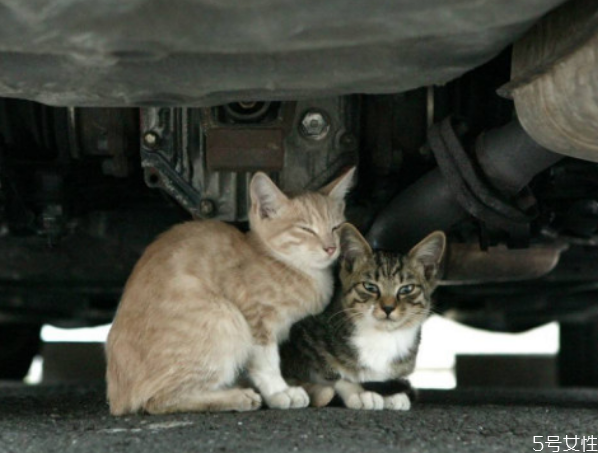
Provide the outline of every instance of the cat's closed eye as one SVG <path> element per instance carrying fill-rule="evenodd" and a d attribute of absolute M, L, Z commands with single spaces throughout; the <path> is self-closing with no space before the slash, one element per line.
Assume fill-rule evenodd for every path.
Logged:
<path fill-rule="evenodd" d="M 415 285 L 413 284 L 407 284 L 409 285 L 404 285 L 399 288 L 398 293 L 400 295 L 407 295 L 413 292 L 415 288 Z"/>
<path fill-rule="evenodd" d="M 371 292 L 369 293 L 379 294 L 380 291 L 377 285 L 369 282 L 363 282 L 362 285 L 366 291 Z"/>
<path fill-rule="evenodd" d="M 312 228 L 302 225 L 297 226 L 304 231 L 305 231 L 313 235 L 317 236 L 317 234 Z"/>

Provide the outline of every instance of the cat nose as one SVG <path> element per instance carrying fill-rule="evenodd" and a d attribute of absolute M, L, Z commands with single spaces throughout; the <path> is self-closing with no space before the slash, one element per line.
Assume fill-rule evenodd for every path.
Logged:
<path fill-rule="evenodd" d="M 328 246 L 330 247 L 324 247 L 324 249 L 329 256 L 331 256 L 336 252 L 337 248 L 338 247 L 332 246 Z"/>
<path fill-rule="evenodd" d="M 396 306 L 388 305 L 382 305 L 381 307 L 384 312 L 385 312 L 387 316 L 391 316 L 389 315 L 394 311 L 395 307 Z"/>

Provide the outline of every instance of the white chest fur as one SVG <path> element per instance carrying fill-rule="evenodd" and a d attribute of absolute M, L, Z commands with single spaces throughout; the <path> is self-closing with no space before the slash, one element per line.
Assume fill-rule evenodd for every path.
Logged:
<path fill-rule="evenodd" d="M 359 362 L 365 369 L 357 376 L 350 376 L 355 380 L 362 382 L 370 380 L 381 381 L 386 380 L 392 377 L 390 373 L 390 366 L 393 361 L 405 357 L 409 352 L 417 338 L 420 327 L 390 331 L 377 330 L 373 325 L 367 325 L 363 326 L 358 326 L 356 332 L 351 341 L 353 345 L 356 349 L 359 357 Z"/>

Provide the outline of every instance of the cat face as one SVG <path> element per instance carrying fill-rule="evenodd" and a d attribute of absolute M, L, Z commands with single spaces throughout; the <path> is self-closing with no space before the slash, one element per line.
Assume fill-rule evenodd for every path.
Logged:
<path fill-rule="evenodd" d="M 317 192 L 309 192 L 291 198 L 282 193 L 264 173 L 257 173 L 252 179 L 250 189 L 252 204 L 250 214 L 250 228 L 274 254 L 278 258 L 297 267 L 309 269 L 322 269 L 330 266 L 338 257 L 340 248 L 338 230 L 344 220 L 344 198 L 351 186 L 354 172 L 354 168 Z"/>
<path fill-rule="evenodd" d="M 380 251 L 373 252 L 362 236 L 353 226 L 345 224 L 340 231 L 342 253 L 340 274 L 343 290 L 343 307 L 353 322 L 371 324 L 385 330 L 407 327 L 414 327 L 424 322 L 431 310 L 431 295 L 436 285 L 435 276 L 444 252 L 446 240 L 445 235 L 441 232 L 432 233 L 417 245 L 406 255 Z"/>

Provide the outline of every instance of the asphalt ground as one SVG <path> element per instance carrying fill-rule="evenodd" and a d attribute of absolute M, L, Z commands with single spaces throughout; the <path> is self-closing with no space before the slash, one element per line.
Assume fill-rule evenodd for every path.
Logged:
<path fill-rule="evenodd" d="M 102 386 L 40 386 L 0 385 L 0 453 L 131 452 L 157 453 L 168 452 L 355 452 L 364 453 L 387 452 L 415 453 L 440 452 L 534 452 L 583 451 L 581 439 L 586 436 L 585 451 L 598 451 L 598 390 L 582 389 L 561 391 L 499 390 L 481 389 L 450 391 L 421 391 L 410 412 L 376 411 L 356 411 L 338 407 L 282 411 L 265 409 L 246 413 L 192 413 L 163 416 L 140 415 L 116 418 L 109 415 Z M 591 436 L 596 439 L 592 447 Z"/>

